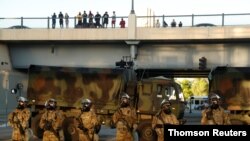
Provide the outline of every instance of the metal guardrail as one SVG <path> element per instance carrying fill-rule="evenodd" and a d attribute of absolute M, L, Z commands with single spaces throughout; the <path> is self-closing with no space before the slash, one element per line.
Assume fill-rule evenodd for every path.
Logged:
<path fill-rule="evenodd" d="M 160 22 L 160 26 L 162 27 L 164 21 L 170 26 L 173 19 L 175 19 L 177 26 L 180 21 L 183 23 L 183 27 L 189 27 L 196 26 L 199 24 L 221 26 L 235 26 L 250 25 L 250 13 L 227 14 L 222 13 L 223 14 L 206 14 L 194 15 L 196 14 L 188 15 L 172 15 L 150 16 L 137 16 L 137 27 L 156 27 L 155 23 L 156 23 L 157 18 Z M 52 28 L 52 18 L 50 17 L 17 17 L 13 18 L 0 18 L 0 28 L 48 28 L 48 29 Z M 120 28 L 119 21 L 120 23 L 120 21 L 122 17 L 124 19 L 126 23 L 125 27 L 129 26 L 128 25 L 128 16 L 117 16 L 116 19 L 116 28 Z M 77 26 L 77 18 L 75 17 L 69 17 L 69 28 L 76 28 Z M 57 18 L 56 21 L 56 28 L 60 28 L 59 25 L 59 18 Z M 109 17 L 109 21 L 108 28 L 111 28 L 111 18 L 113 17 Z M 65 25 L 65 20 L 64 23 L 64 28 L 66 28 Z M 102 18 L 101 20 L 101 25 L 102 23 Z"/>
<path fill-rule="evenodd" d="M 229 14 L 227 14 L 221 13 L 223 14 L 206 14 L 194 15 L 196 14 L 188 15 L 172 15 L 152 16 L 137 16 L 137 23 L 146 19 L 146 22 L 145 21 L 143 22 L 147 24 L 143 25 L 146 27 L 157 27 L 155 26 L 155 22 L 158 18 L 160 22 L 162 27 L 164 21 L 169 25 L 167 26 L 171 26 L 171 21 L 172 23 L 173 19 L 176 21 L 177 27 L 180 21 L 181 21 L 183 25 L 182 26 L 190 27 L 202 25 L 202 23 L 204 27 L 205 25 L 210 26 L 212 25 L 217 26 L 235 26 L 246 25 L 250 25 L 250 19 L 249 21 L 250 15 L 250 13 Z"/>

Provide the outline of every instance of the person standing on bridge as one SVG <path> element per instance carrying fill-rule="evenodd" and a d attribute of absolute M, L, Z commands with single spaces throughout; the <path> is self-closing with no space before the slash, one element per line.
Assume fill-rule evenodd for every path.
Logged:
<path fill-rule="evenodd" d="M 78 21 L 78 24 L 76 26 L 77 28 L 81 28 L 82 26 L 82 15 L 80 11 L 76 17 Z"/>
<path fill-rule="evenodd" d="M 176 27 L 176 22 L 174 18 L 171 23 L 171 27 Z"/>
<path fill-rule="evenodd" d="M 96 28 L 100 28 L 101 26 L 100 22 L 101 18 L 101 16 L 98 11 L 95 16 L 95 21 L 96 23 L 95 24 Z"/>
<path fill-rule="evenodd" d="M 69 28 L 69 17 L 68 13 L 65 13 L 65 22 L 66 28 Z"/>
<path fill-rule="evenodd" d="M 230 125 L 231 123 L 228 115 L 220 105 L 220 98 L 218 94 L 212 93 L 210 99 L 210 106 L 202 111 L 201 125 Z"/>
<path fill-rule="evenodd" d="M 103 28 L 107 28 L 109 19 L 109 15 L 107 11 L 106 11 L 103 16 Z"/>
<path fill-rule="evenodd" d="M 27 104 L 28 100 L 24 97 L 19 97 L 18 100 L 18 105 L 16 109 L 8 115 L 8 121 L 9 125 L 13 128 L 12 136 L 12 140 L 15 141 L 29 141 L 31 137 L 31 134 L 28 129 L 29 129 L 29 120 L 31 116 L 31 112 L 30 111 L 27 107 Z"/>
<path fill-rule="evenodd" d="M 158 140 L 156 141 L 164 141 L 164 124 L 179 125 L 179 122 L 176 116 L 172 113 L 171 108 L 171 104 L 169 100 L 164 99 L 161 103 L 161 110 L 153 117 L 152 124 L 152 129 L 155 130 L 158 137 Z"/>
<path fill-rule="evenodd" d="M 120 104 L 120 106 L 117 111 L 113 114 L 112 119 L 112 123 L 114 123 L 116 127 L 116 141 L 132 141 L 136 140 L 136 136 L 135 134 L 138 126 L 136 122 L 137 121 L 136 110 L 135 108 L 130 106 L 130 97 L 127 93 L 123 93 L 121 97 Z"/>
<path fill-rule="evenodd" d="M 116 20 L 116 15 L 114 10 L 113 13 L 112 18 L 111 25 L 112 23 L 112 28 L 115 28 Z"/>
<path fill-rule="evenodd" d="M 88 25 L 87 20 L 88 16 L 86 12 L 87 11 L 83 11 L 82 17 L 83 19 L 83 26 L 84 28 L 88 27 Z"/>
<path fill-rule="evenodd" d="M 160 23 L 158 18 L 155 24 L 155 27 L 158 28 L 160 28 Z"/>
<path fill-rule="evenodd" d="M 120 23 L 120 28 L 125 28 L 125 24 L 126 24 L 124 19 L 122 17 Z"/>
<path fill-rule="evenodd" d="M 56 25 L 56 19 L 57 17 L 55 12 L 52 16 L 52 28 L 55 29 Z"/>
<path fill-rule="evenodd" d="M 59 20 L 60 28 L 63 28 L 63 20 L 64 16 L 61 11 L 58 16 Z"/>
<path fill-rule="evenodd" d="M 39 127 L 44 130 L 43 137 L 43 141 L 64 141 L 64 138 L 62 128 L 62 122 L 64 118 L 63 117 L 62 113 L 56 109 L 57 105 L 57 104 L 56 100 L 51 98 L 45 102 L 45 106 L 46 110 L 42 115 L 40 120 Z"/>

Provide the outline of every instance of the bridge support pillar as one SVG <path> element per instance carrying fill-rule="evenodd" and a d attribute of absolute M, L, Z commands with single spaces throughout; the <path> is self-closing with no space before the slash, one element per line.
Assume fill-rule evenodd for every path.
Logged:
<path fill-rule="evenodd" d="M 130 55 L 132 60 L 135 61 L 137 57 L 138 51 L 138 45 L 140 41 L 125 41 L 130 47 Z"/>
<path fill-rule="evenodd" d="M 135 45 L 130 45 L 130 55 L 133 61 L 134 59 L 135 61 L 137 54 L 137 46 Z"/>

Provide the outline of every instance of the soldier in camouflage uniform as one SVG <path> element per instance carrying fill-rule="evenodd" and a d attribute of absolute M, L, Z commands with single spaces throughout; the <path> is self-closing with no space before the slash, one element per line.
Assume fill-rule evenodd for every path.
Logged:
<path fill-rule="evenodd" d="M 41 129 L 45 130 L 44 131 L 43 136 L 43 141 L 60 141 L 64 140 L 61 133 L 62 129 L 62 125 L 63 117 L 62 113 L 58 110 L 56 110 L 57 103 L 55 99 L 49 99 L 49 100 L 45 102 L 45 105 L 46 111 L 42 114 L 39 125 Z"/>
<path fill-rule="evenodd" d="M 133 141 L 135 137 L 133 136 L 136 130 L 137 130 L 136 117 L 136 110 L 135 108 L 130 106 L 130 98 L 128 94 L 124 93 L 123 94 L 121 97 L 121 103 L 119 108 L 114 114 L 112 117 L 112 121 L 115 125 L 117 130 L 116 131 L 116 141 Z"/>
<path fill-rule="evenodd" d="M 228 115 L 220 105 L 220 97 L 216 94 L 215 93 L 211 95 L 210 99 L 210 103 L 211 105 L 207 108 L 202 111 L 202 115 L 201 122 L 202 125 L 229 125 L 231 124 Z"/>
<path fill-rule="evenodd" d="M 161 103 L 161 110 L 153 117 L 152 124 L 152 129 L 155 130 L 157 135 L 158 141 L 164 141 L 164 124 L 179 125 L 179 122 L 176 116 L 172 113 L 171 108 L 171 104 L 169 100 L 164 99 Z"/>
<path fill-rule="evenodd" d="M 82 111 L 79 117 L 79 126 L 78 126 L 80 130 L 79 131 L 79 140 L 82 141 L 98 141 L 99 139 L 99 138 L 95 131 L 95 127 L 99 125 L 98 123 L 97 116 L 93 110 L 92 112 L 91 106 L 92 108 L 92 103 L 90 99 L 83 99 L 82 102 Z"/>
<path fill-rule="evenodd" d="M 19 97 L 18 100 L 18 105 L 16 109 L 8 115 L 8 121 L 9 125 L 13 128 L 12 136 L 12 140 L 15 141 L 26 141 L 30 140 L 30 135 L 28 131 L 29 125 L 29 120 L 31 116 L 31 112 L 30 111 L 27 107 L 27 99 L 23 97 Z"/>

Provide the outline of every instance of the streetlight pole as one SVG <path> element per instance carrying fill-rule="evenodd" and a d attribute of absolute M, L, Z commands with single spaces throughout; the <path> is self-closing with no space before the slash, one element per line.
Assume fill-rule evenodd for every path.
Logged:
<path fill-rule="evenodd" d="M 190 98 L 190 109 L 189 113 L 192 113 L 192 107 L 191 109 L 192 104 L 192 100 L 195 98 L 192 96 Z"/>
<path fill-rule="evenodd" d="M 134 7 L 134 0 L 132 0 L 132 1 L 131 14 L 135 14 Z"/>
<path fill-rule="evenodd" d="M 6 107 L 5 111 L 6 119 L 6 123 L 5 124 L 7 125 L 5 125 L 7 128 L 8 118 L 8 96 L 7 92 L 8 92 L 6 88 L 5 91 L 5 107 L 6 105 L 5 109 Z"/>
<path fill-rule="evenodd" d="M 5 124 L 7 125 L 5 125 L 7 128 L 8 120 L 8 97 L 9 83 L 7 79 L 6 82 L 6 88 L 4 89 L 5 91 L 4 90 L 5 96 L 5 103 L 6 107 L 5 111 L 6 117 L 6 123 Z"/>

